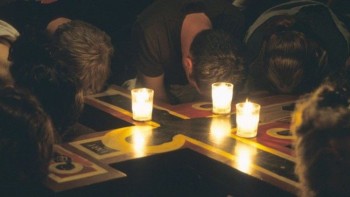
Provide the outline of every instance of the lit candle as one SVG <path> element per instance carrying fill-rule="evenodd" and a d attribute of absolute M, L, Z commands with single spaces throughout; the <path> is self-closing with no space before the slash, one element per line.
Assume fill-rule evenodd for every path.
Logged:
<path fill-rule="evenodd" d="M 256 136 L 257 134 L 257 130 L 258 126 L 260 109 L 260 105 L 255 103 L 251 103 L 247 99 L 246 102 L 236 104 L 236 114 L 237 132 L 236 134 L 241 137 L 251 138 Z"/>
<path fill-rule="evenodd" d="M 231 105 L 233 94 L 233 84 L 231 83 L 222 82 L 212 83 L 212 99 L 213 113 L 218 114 L 229 114 L 231 111 Z"/>
<path fill-rule="evenodd" d="M 153 101 L 153 96 L 154 92 L 152 89 L 142 88 L 131 89 L 132 101 L 132 107 L 133 119 L 137 121 L 148 121 L 152 119 Z"/>

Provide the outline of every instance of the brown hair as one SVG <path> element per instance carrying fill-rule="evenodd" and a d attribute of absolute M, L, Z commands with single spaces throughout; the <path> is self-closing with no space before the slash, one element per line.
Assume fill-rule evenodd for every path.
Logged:
<path fill-rule="evenodd" d="M 289 16 L 278 16 L 269 21 L 260 51 L 259 56 L 250 64 L 250 71 L 255 81 L 255 84 L 263 86 L 262 88 L 266 88 L 271 91 L 275 91 L 281 93 L 296 93 L 298 94 L 308 92 L 319 85 L 325 76 L 324 76 L 327 71 L 324 70 L 325 65 L 328 61 L 326 52 L 312 32 L 306 27 L 301 24 L 297 24 L 294 18 Z"/>
<path fill-rule="evenodd" d="M 8 187 L 14 187 L 13 183 L 21 183 L 24 185 L 16 185 L 19 187 L 11 188 L 15 190 L 19 189 L 32 182 L 38 183 L 48 175 L 48 165 L 52 155 L 53 150 L 54 138 L 53 126 L 49 117 L 44 111 L 36 98 L 29 93 L 25 91 L 11 87 L 7 87 L 5 88 L 0 88 L 0 161 L 0 182 L 2 186 L 2 189 Z M 13 193 L 16 191 L 10 191 Z"/>
<path fill-rule="evenodd" d="M 104 32 L 98 28 L 88 23 L 78 20 L 74 20 L 60 25 L 53 35 L 52 40 L 54 46 L 53 51 L 54 58 L 61 64 L 67 66 L 67 69 L 72 69 L 78 76 L 82 83 L 85 94 L 92 94 L 101 91 L 104 86 L 106 81 L 109 76 L 110 72 L 111 57 L 114 51 L 110 37 Z"/>
<path fill-rule="evenodd" d="M 296 138 L 295 144 L 296 158 L 296 173 L 298 176 L 301 184 L 301 196 L 309 197 L 318 196 L 350 196 L 350 167 L 350 126 L 349 93 L 347 89 L 329 84 L 324 84 L 319 88 L 310 96 L 298 101 L 292 120 L 291 130 Z"/>
<path fill-rule="evenodd" d="M 204 93 L 212 95 L 208 93 L 211 89 L 211 84 L 220 81 L 234 83 L 236 92 L 242 88 L 246 78 L 245 65 L 242 49 L 242 45 L 229 34 L 222 30 L 205 30 L 196 35 L 191 45 L 190 52 L 193 63 L 193 77 L 201 91 L 202 95 Z"/>

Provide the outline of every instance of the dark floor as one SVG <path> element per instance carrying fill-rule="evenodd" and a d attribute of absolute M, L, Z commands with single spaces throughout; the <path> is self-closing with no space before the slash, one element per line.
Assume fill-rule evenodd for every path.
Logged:
<path fill-rule="evenodd" d="M 205 196 L 226 197 L 230 196 L 237 197 L 262 197 L 266 196 L 271 197 L 292 197 L 294 195 L 280 189 L 260 180 L 245 174 L 241 172 L 189 149 L 183 149 L 164 154 L 160 154 L 144 158 L 126 161 L 120 163 L 112 164 L 113 167 L 127 174 L 128 188 L 125 190 L 128 196 L 183 196 Z"/>

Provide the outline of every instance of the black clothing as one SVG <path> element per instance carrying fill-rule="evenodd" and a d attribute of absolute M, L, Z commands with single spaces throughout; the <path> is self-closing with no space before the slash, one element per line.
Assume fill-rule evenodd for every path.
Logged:
<path fill-rule="evenodd" d="M 192 13 L 205 13 L 211 21 L 214 29 L 224 29 L 236 36 L 242 37 L 242 27 L 244 22 L 243 17 L 238 9 L 232 5 L 230 1 L 222 0 L 160 0 L 155 2 L 143 11 L 138 17 L 133 29 L 135 56 L 133 65 L 136 66 L 138 71 L 147 76 L 152 77 L 156 77 L 164 74 L 165 81 L 164 82 L 166 87 L 175 84 L 184 85 L 188 83 L 182 64 L 181 41 L 181 28 L 186 15 Z"/>

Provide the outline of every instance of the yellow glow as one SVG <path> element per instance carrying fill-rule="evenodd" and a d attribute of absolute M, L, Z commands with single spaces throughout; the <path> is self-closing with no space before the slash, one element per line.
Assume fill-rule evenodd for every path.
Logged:
<path fill-rule="evenodd" d="M 152 137 L 152 127 L 148 126 L 136 126 L 138 127 L 133 127 L 132 132 L 132 143 L 134 151 L 137 157 L 138 156 L 144 156 L 146 151 L 146 148 L 148 143 Z"/>
<path fill-rule="evenodd" d="M 148 121 L 152 119 L 153 101 L 153 96 L 154 92 L 152 89 L 142 88 L 136 88 L 138 89 L 134 89 L 131 91 L 132 97 L 132 105 L 133 119 L 139 121 Z"/>
<path fill-rule="evenodd" d="M 224 138 L 230 135 L 231 131 L 231 122 L 229 117 L 213 117 L 210 127 L 210 136 L 211 140 L 217 144 L 220 144 Z"/>
<path fill-rule="evenodd" d="M 254 137 L 257 135 L 257 131 L 259 119 L 260 105 L 253 103 L 249 102 L 247 98 L 246 102 L 236 104 L 236 113 L 237 131 L 237 135 L 242 137 L 246 137 L 251 138 L 249 137 Z"/>
<path fill-rule="evenodd" d="M 237 168 L 243 172 L 247 173 L 251 173 L 252 169 L 252 164 L 254 163 L 254 159 L 257 152 L 256 148 L 252 146 L 247 145 L 247 144 L 238 143 L 235 147 L 234 154 L 236 155 L 237 159 Z"/>
<path fill-rule="evenodd" d="M 213 113 L 218 114 L 229 114 L 231 111 L 231 105 L 233 93 L 233 84 L 231 83 L 222 82 L 212 83 L 212 99 L 213 109 Z"/>

